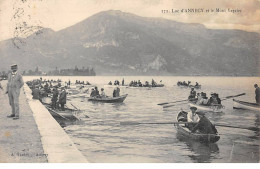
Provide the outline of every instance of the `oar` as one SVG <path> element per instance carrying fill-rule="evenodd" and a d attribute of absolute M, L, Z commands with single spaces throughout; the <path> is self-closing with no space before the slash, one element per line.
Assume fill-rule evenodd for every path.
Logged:
<path fill-rule="evenodd" d="M 246 94 L 247 93 L 243 93 L 236 95 L 232 96 L 228 96 L 220 100 L 223 100 L 221 101 L 225 100 L 236 97 L 242 96 Z"/>
<path fill-rule="evenodd" d="M 188 99 L 182 100 L 171 102 L 167 102 L 156 104 L 159 105 L 163 105 L 173 103 L 175 103 L 187 101 L 193 101 L 198 99 L 196 98 L 192 98 L 194 99 Z"/>
<path fill-rule="evenodd" d="M 247 93 L 243 93 L 236 95 L 232 96 L 234 95 L 225 97 L 222 99 L 221 98 L 222 101 L 225 100 L 232 98 L 241 96 L 246 94 Z M 175 106 L 177 105 L 166 105 L 168 106 L 163 106 L 163 108 L 166 108 Z M 186 100 L 187 101 L 193 101 L 191 100 Z M 177 102 L 181 102 L 181 101 L 177 101 Z M 167 104 L 170 103 L 169 101 Z M 195 100 L 194 98 L 193 100 Z M 183 99 L 182 102 L 183 101 L 184 101 Z M 178 105 L 180 105 L 179 103 Z"/>
<path fill-rule="evenodd" d="M 125 121 L 127 122 L 120 122 L 120 125 L 138 125 L 153 124 L 190 124 L 194 122 L 149 122 L 145 123 L 137 122 Z"/>
<path fill-rule="evenodd" d="M 216 126 L 225 127 L 234 128 L 245 129 L 255 131 L 260 131 L 260 129 L 256 127 L 249 127 L 235 126 L 228 125 L 222 124 L 213 124 Z"/>
<path fill-rule="evenodd" d="M 187 103 L 182 103 L 180 104 L 168 105 L 162 107 L 165 108 L 176 106 L 185 104 Z"/>
<path fill-rule="evenodd" d="M 183 100 L 182 100 L 171 102 L 167 102 L 156 104 L 159 105 L 163 105 L 167 104 L 180 102 L 187 101 L 189 100 L 187 99 Z"/>
<path fill-rule="evenodd" d="M 70 102 L 71 105 L 77 110 L 79 110 L 77 107 Z"/>
<path fill-rule="evenodd" d="M 154 124 L 196 124 L 193 122 L 149 122 L 145 123 L 135 122 L 128 121 L 126 122 L 120 122 L 120 125 L 139 125 Z M 234 128 L 245 129 L 255 131 L 260 131 L 260 129 L 256 127 L 250 127 L 234 126 L 222 124 L 213 124 L 216 126 L 225 127 Z"/>

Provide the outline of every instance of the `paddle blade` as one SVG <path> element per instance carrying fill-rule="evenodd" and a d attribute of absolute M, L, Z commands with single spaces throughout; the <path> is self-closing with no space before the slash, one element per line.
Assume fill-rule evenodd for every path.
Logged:
<path fill-rule="evenodd" d="M 234 126 L 222 124 L 215 124 L 215 126 L 225 127 L 234 128 L 244 129 L 254 131 L 260 131 L 260 129 L 256 127 L 248 127 L 238 126 Z"/>
<path fill-rule="evenodd" d="M 160 103 L 156 105 L 162 105 L 169 104 L 169 102 L 164 102 L 166 103 Z"/>
<path fill-rule="evenodd" d="M 162 107 L 165 108 L 176 106 L 186 104 L 188 103 L 182 103 L 180 104 L 168 105 Z"/>
<path fill-rule="evenodd" d="M 183 100 L 182 100 L 170 102 L 166 102 L 157 104 L 158 105 L 163 105 L 172 103 L 176 103 L 186 101 L 190 101 L 187 99 Z"/>
<path fill-rule="evenodd" d="M 228 96 L 223 99 L 223 100 L 226 99 L 237 97 L 241 96 L 246 94 L 247 93 L 243 93 L 236 95 L 232 96 Z"/>

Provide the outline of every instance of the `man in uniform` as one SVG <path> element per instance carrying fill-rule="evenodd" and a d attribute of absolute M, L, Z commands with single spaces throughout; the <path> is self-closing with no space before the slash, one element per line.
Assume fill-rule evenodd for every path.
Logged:
<path fill-rule="evenodd" d="M 255 89 L 255 97 L 256 103 L 260 105 L 260 89 L 257 84 L 254 85 Z"/>
<path fill-rule="evenodd" d="M 8 79 L 6 95 L 8 92 L 9 102 L 10 106 L 11 104 L 12 110 L 12 114 L 6 117 L 8 117 L 15 119 L 13 120 L 19 119 L 19 100 L 20 90 L 21 88 L 24 84 L 23 80 L 22 75 L 17 72 L 18 68 L 19 67 L 15 64 L 11 66 L 11 68 L 12 72 L 8 74 Z"/>

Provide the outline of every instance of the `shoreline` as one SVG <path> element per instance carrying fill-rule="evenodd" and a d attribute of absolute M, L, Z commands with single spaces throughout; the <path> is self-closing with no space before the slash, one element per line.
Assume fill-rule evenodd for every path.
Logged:
<path fill-rule="evenodd" d="M 20 113 L 20 120 L 14 120 L 11 118 L 7 118 L 11 111 L 8 96 L 5 92 L 7 81 L 1 81 L 3 88 L 0 92 L 0 100 L 1 104 L 0 115 L 0 163 L 87 163 L 88 161 L 76 147 L 70 138 L 39 100 L 32 100 L 31 89 L 25 83 L 21 90 L 19 99 Z"/>
<path fill-rule="evenodd" d="M 67 134 L 61 127 L 58 123 L 52 116 L 49 112 L 42 104 L 39 100 L 34 100 L 32 99 L 31 90 L 28 86 L 29 85 L 25 84 L 24 87 L 25 94 L 27 98 L 27 101 L 31 109 L 40 134 L 43 147 L 44 153 L 47 154 L 48 162 L 51 163 L 86 163 L 88 162 L 78 149 L 76 147 Z"/>

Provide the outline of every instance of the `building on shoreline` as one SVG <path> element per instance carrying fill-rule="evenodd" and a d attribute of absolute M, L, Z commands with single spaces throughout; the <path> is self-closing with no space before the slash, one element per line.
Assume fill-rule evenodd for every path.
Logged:
<path fill-rule="evenodd" d="M 47 72 L 47 73 L 40 70 L 37 65 L 34 71 L 31 70 L 25 71 L 24 70 L 22 74 L 28 76 L 38 76 L 36 75 L 45 76 L 96 76 L 96 71 L 95 73 L 94 68 L 88 68 L 82 67 L 80 70 L 76 65 L 74 69 L 68 68 L 70 69 L 58 69 L 58 67 L 55 68 L 57 69 Z"/>

